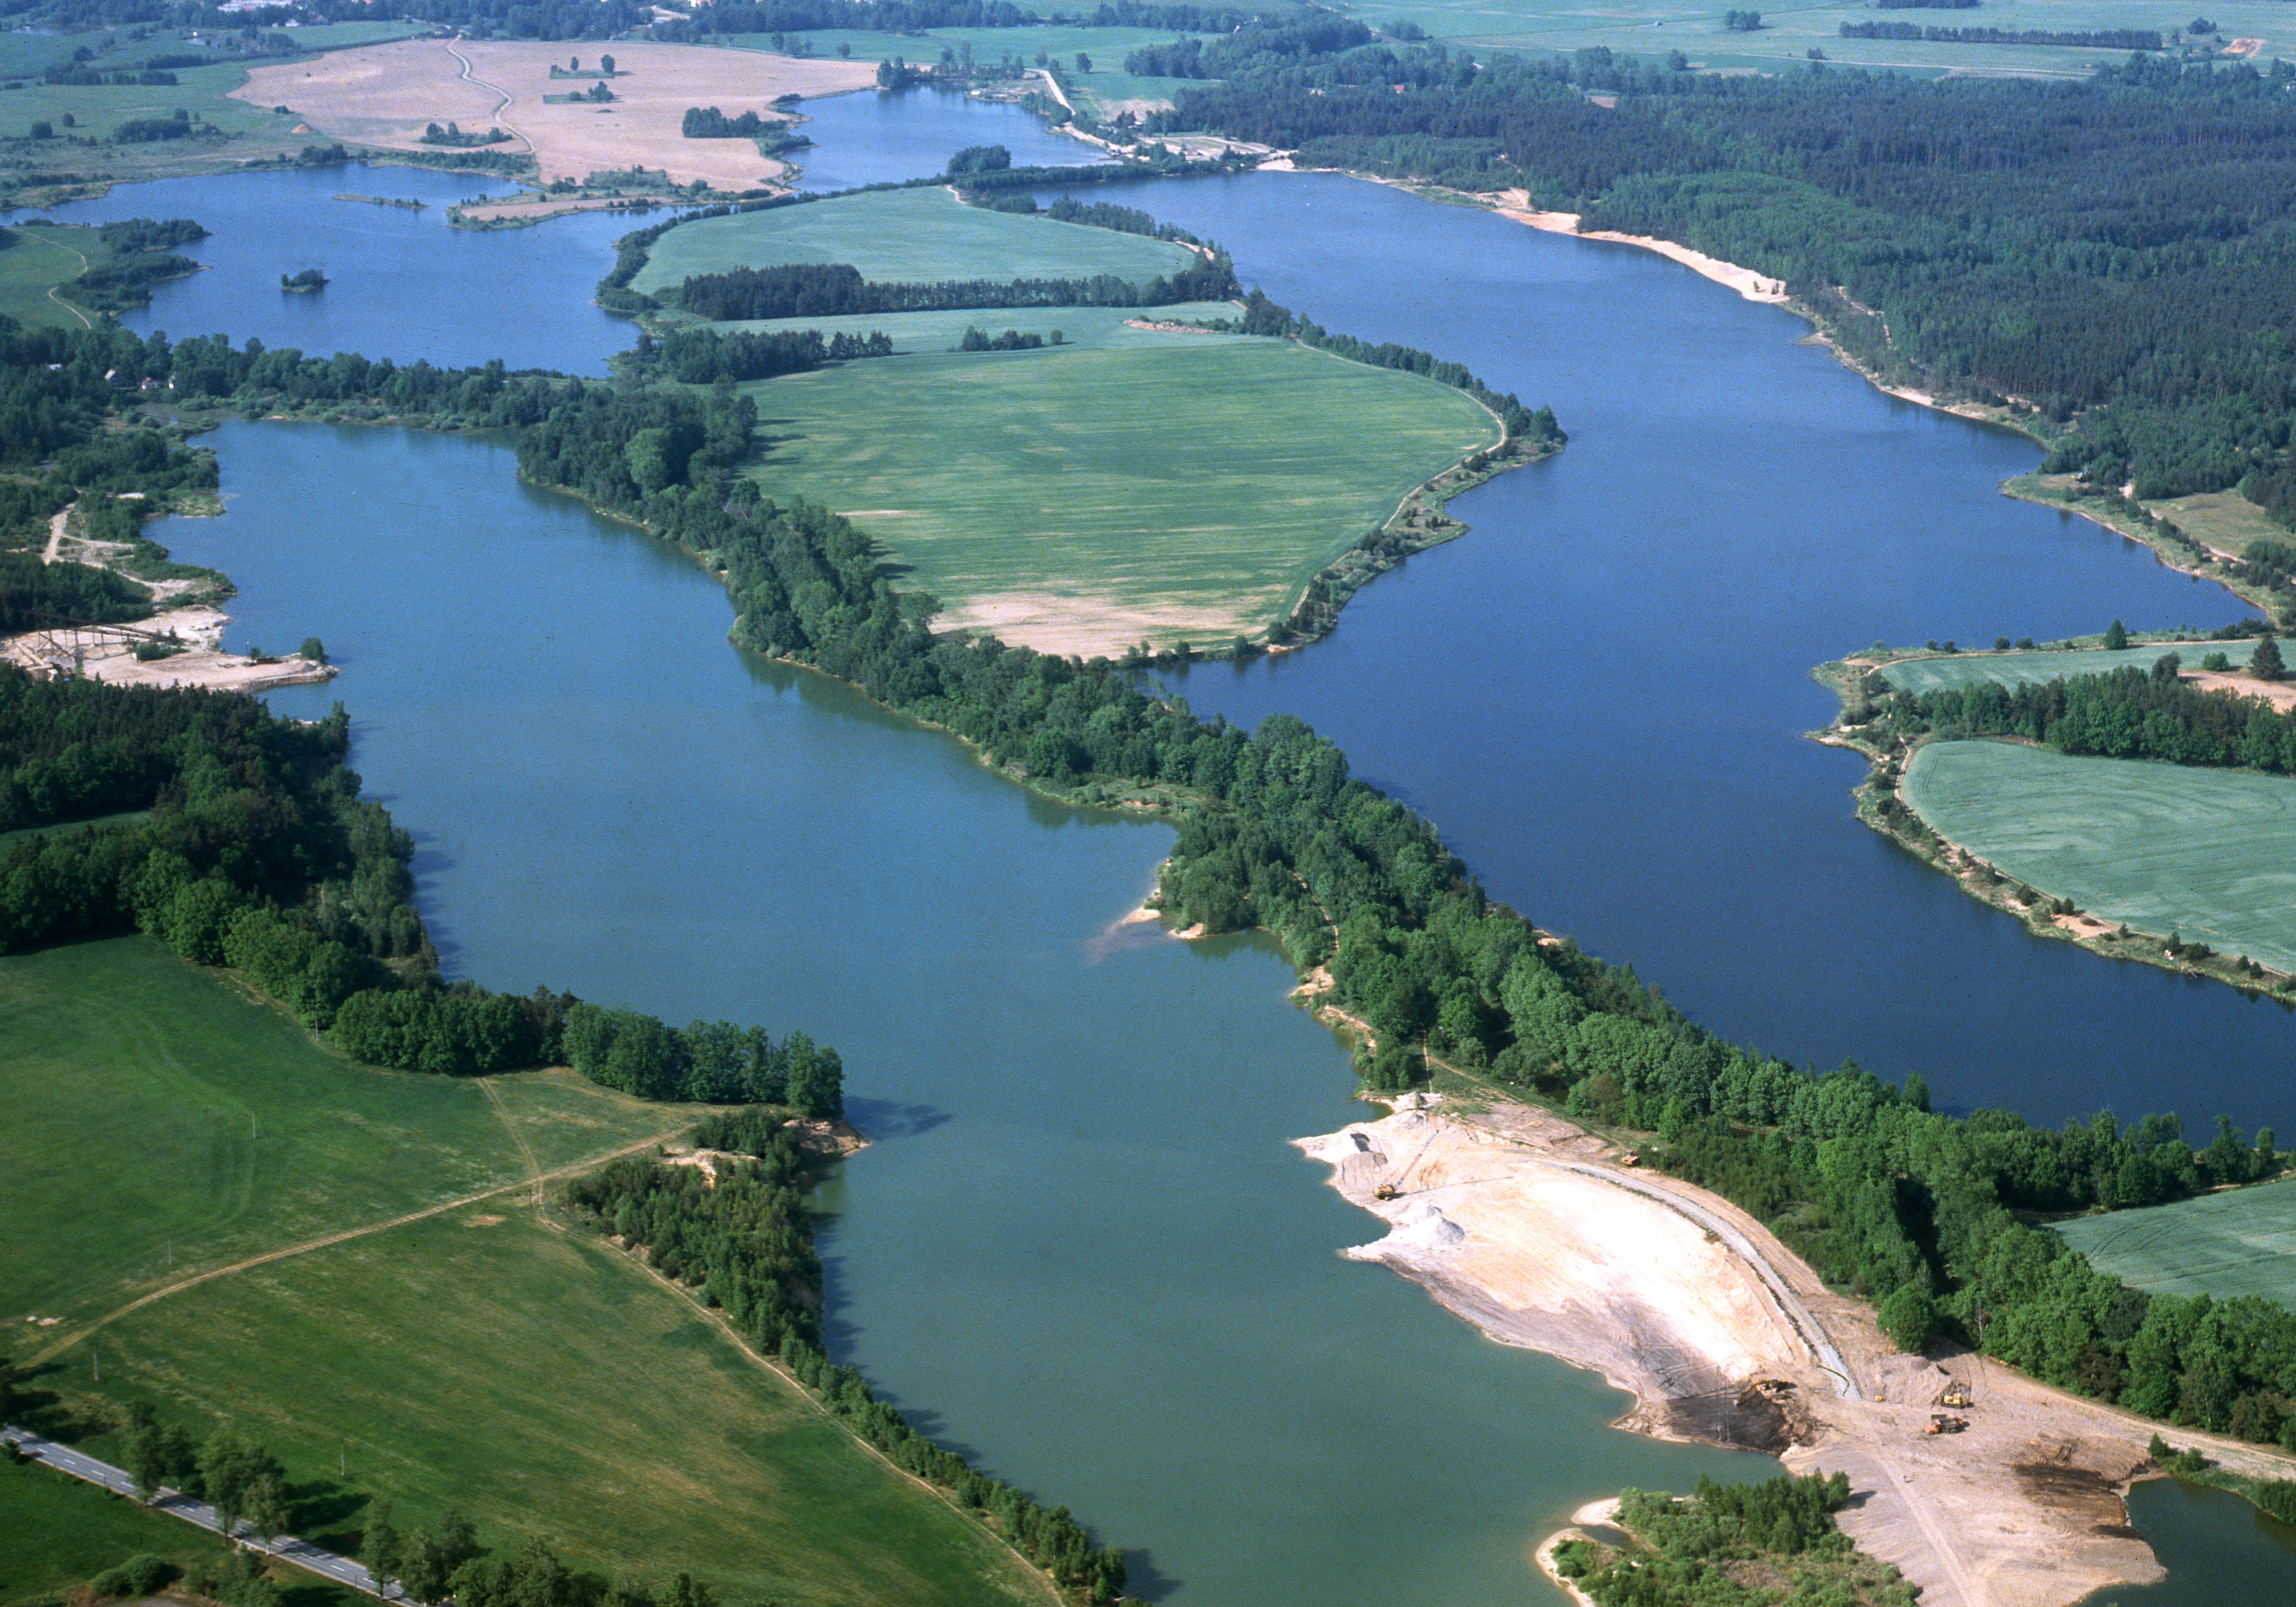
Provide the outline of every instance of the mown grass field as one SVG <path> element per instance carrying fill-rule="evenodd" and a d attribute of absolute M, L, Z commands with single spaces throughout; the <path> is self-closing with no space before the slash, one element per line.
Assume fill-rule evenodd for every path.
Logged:
<path fill-rule="evenodd" d="M 632 283 L 646 294 L 676 286 L 691 275 L 797 263 L 848 263 L 871 281 L 900 283 L 1029 277 L 1084 278 L 1104 273 L 1140 283 L 1188 266 L 1193 257 L 1180 246 L 1141 236 L 967 207 L 940 188 L 865 193 L 839 201 L 708 220 L 671 230 L 654 244 L 649 262 Z"/>
<path fill-rule="evenodd" d="M 2126 667 L 2146 668 L 2171 652 L 2178 655 L 2183 671 L 2197 670 L 2205 654 L 2221 652 L 2234 668 L 2246 664 L 2256 645 L 2252 640 L 2144 644 L 2120 650 L 2041 650 L 1990 653 L 1975 652 L 1902 660 L 1883 666 L 1881 674 L 1892 688 L 1918 694 L 1991 682 L 2006 686 L 2045 684 L 2057 679 L 2109 673 Z"/>
<path fill-rule="evenodd" d="M 453 1212 L 217 1280 L 146 1308 L 105 1331 L 102 1388 L 110 1399 L 152 1398 L 186 1421 L 227 1419 L 271 1447 L 293 1472 L 348 1472 L 353 1488 L 390 1491 L 404 1522 L 422 1523 L 450 1502 L 463 1506 L 500 1546 L 530 1533 L 586 1565 L 660 1579 L 684 1568 L 743 1599 L 931 1607 L 1034 1600 L 1028 1578 L 993 1537 L 865 1454 L 842 1428 L 746 1359 L 689 1301 L 656 1283 L 630 1259 L 586 1234 L 547 1223 L 521 1201 Z"/>
<path fill-rule="evenodd" d="M 689 1300 L 653 1282 L 635 1261 L 534 1206 L 523 1178 L 685 1127 L 692 1111 L 627 1100 L 562 1071 L 470 1080 L 376 1072 L 334 1058 L 280 1013 L 139 938 L 57 948 L 0 961 L 0 1150 L 12 1162 L 0 1223 L 9 1250 L 4 1322 L 25 1387 L 67 1419 L 100 1425 L 140 1398 L 202 1434 L 222 1421 L 270 1445 L 326 1513 L 313 1537 L 353 1545 L 365 1498 L 383 1494 L 414 1524 L 460 1504 L 498 1546 L 534 1533 L 582 1564 L 660 1579 L 684 1567 L 747 1598 L 875 1607 L 1042 1600 L 1040 1582 L 986 1532 L 876 1460 L 803 1396 L 754 1365 Z M 247 1267 L 244 1257 L 368 1226 L 376 1230 Z M 507 1190 L 395 1226 L 390 1219 L 502 1185 Z M 86 1577 L 76 1548 L 40 1565 Z M 100 1456 L 118 1447 L 101 1431 L 85 1444 Z"/>
<path fill-rule="evenodd" d="M 2189 1296 L 2205 1293 L 2219 1300 L 2243 1295 L 2260 1296 L 2296 1308 L 2296 1183 L 2284 1180 L 2160 1206 L 2080 1218 L 2053 1225 L 2068 1243 L 2121 1281 L 2148 1291 Z"/>
<path fill-rule="evenodd" d="M 906 583 L 939 595 L 949 608 L 943 623 L 980 627 L 1045 651 L 1115 655 L 1135 642 L 1220 646 L 1240 635 L 1255 639 L 1285 614 L 1315 572 L 1387 518 L 1407 491 L 1450 463 L 1498 440 L 1496 422 L 1464 395 L 1414 376 L 1362 366 L 1274 340 L 1166 334 L 1138 343 L 1084 344 L 1013 353 L 919 352 L 757 385 L 763 457 L 751 472 L 775 495 L 807 495 L 849 514 L 913 571 Z M 1029 323 L 999 311 L 965 316 L 991 332 Z"/>
<path fill-rule="evenodd" d="M 1447 42 L 1496 50 L 1568 52 L 1598 45 L 1656 61 L 1678 49 L 1696 66 L 1775 72 L 1805 67 L 1808 50 L 1822 49 L 1829 61 L 1898 68 L 1923 74 L 2086 76 L 2099 65 L 2124 61 L 2128 53 L 2050 45 L 1956 45 L 1841 38 L 1841 22 L 1911 21 L 1918 25 L 2066 32 L 2128 28 L 2168 32 L 2202 15 L 2218 23 L 2222 39 L 2262 38 L 2261 61 L 2296 53 L 2296 16 L 2272 0 L 2239 0 L 2232 5 L 2171 14 L 2134 0 L 1989 0 L 1977 10 L 1879 12 L 1855 0 L 1759 10 L 1764 27 L 1752 34 L 1726 30 L 1721 8 L 1691 11 L 1624 11 L 1572 0 L 1368 0 L 1341 9 L 1376 26 L 1407 18 Z"/>
<path fill-rule="evenodd" d="M 2011 742 L 1967 741 L 1931 743 L 1918 750 L 1906 769 L 1903 791 L 1908 804 L 1940 835 L 1972 850 L 2001 872 L 2101 918 L 2164 937 L 2172 931 L 2230 955 L 2246 955 L 2279 971 L 2296 970 L 2296 779 L 2136 761 L 2072 757 Z"/>

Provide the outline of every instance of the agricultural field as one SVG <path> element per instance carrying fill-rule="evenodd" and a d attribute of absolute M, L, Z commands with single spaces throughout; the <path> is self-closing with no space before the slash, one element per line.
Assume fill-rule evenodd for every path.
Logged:
<path fill-rule="evenodd" d="M 657 1578 L 684 1568 L 742 1600 L 939 1607 L 1037 1600 L 1029 1576 L 987 1531 L 863 1451 L 841 1425 L 747 1357 L 689 1299 L 664 1288 L 620 1250 L 538 1214 L 519 1195 L 455 1211 L 214 1281 L 144 1308 L 104 1331 L 102 1388 L 108 1399 L 151 1398 L 187 1421 L 228 1419 L 268 1445 L 291 1470 L 349 1471 L 354 1488 L 390 1492 L 404 1521 L 424 1521 L 449 1503 L 460 1505 L 501 1546 L 530 1533 L 586 1565 Z"/>
<path fill-rule="evenodd" d="M 1923 75 L 2086 76 L 2097 66 L 2126 60 L 2126 52 L 2048 45 L 1950 45 L 1912 41 L 1841 38 L 1842 22 L 1908 21 L 1925 26 L 2071 32 L 2118 29 L 2169 30 L 2202 15 L 2217 22 L 2222 45 L 2255 40 L 2257 60 L 2296 56 L 2296 16 L 2272 0 L 2242 0 L 2231 6 L 2173 16 L 2135 0 L 1992 0 L 1972 10 L 1880 12 L 1850 0 L 1793 8 L 1759 8 L 1764 26 L 1751 34 L 1726 29 L 1723 6 L 1700 11 L 1623 11 L 1557 0 L 1371 0 L 1338 8 L 1376 27 L 1408 19 L 1446 42 L 1482 49 L 1522 52 L 1567 52 L 1597 45 L 1653 61 L 1678 49 L 1696 66 L 1715 70 L 1774 72 L 1804 67 L 1813 48 L 1835 62 L 1895 68 Z"/>
<path fill-rule="evenodd" d="M 2055 1231 L 2098 1267 L 2139 1290 L 2188 1297 L 2205 1293 L 2219 1300 L 2243 1295 L 2261 1296 L 2296 1308 L 2296 1180 L 2282 1180 L 2159 1206 L 2079 1218 L 2054 1225 Z"/>
<path fill-rule="evenodd" d="M 966 206 L 941 189 L 921 188 L 857 194 L 842 200 L 706 220 L 672 229 L 658 240 L 632 288 L 649 294 L 674 289 L 690 275 L 796 263 L 845 263 L 876 283 L 1030 277 L 1086 278 L 1103 273 L 1139 283 L 1186 268 L 1193 258 L 1184 247 L 1151 238 Z"/>
<path fill-rule="evenodd" d="M 2252 640 L 2146 643 L 2120 650 L 2043 649 L 2005 652 L 1973 652 L 1897 660 L 1882 667 L 1881 674 L 1893 689 L 1917 694 L 1961 688 L 1987 682 L 2012 687 L 2083 676 L 2107 674 L 2128 666 L 2148 669 L 2161 657 L 2176 652 L 2185 671 L 2196 671 L 2204 654 L 2221 652 L 2235 668 L 2246 664 L 2256 645 Z"/>
<path fill-rule="evenodd" d="M 2004 873 L 2103 920 L 2164 937 L 2172 933 L 2284 972 L 2296 971 L 2296 779 L 2251 773 L 2067 755 L 2021 744 L 1987 741 L 1932 742 L 1918 749 L 1906 767 L 1901 789 L 1908 805 L 1940 836 L 1967 849 Z"/>
<path fill-rule="evenodd" d="M 345 1063 L 276 1010 L 140 938 L 62 947 L 0 961 L 0 1145 L 12 1164 L 0 1222 L 12 1252 L 4 1332 L 26 1385 L 71 1418 L 101 1425 L 138 1398 L 202 1433 L 219 1421 L 271 1446 L 298 1480 L 339 1478 L 313 1537 L 353 1545 L 360 1505 L 380 1493 L 418 1525 L 450 1502 L 467 1509 L 496 1544 L 531 1532 L 585 1565 L 655 1577 L 683 1567 L 738 1593 L 793 1603 L 1001 1603 L 1042 1598 L 1041 1582 L 979 1526 L 881 1463 L 804 1395 L 755 1363 L 693 1301 L 534 1200 L 528 1178 L 683 1133 L 694 1111 L 627 1099 L 560 1071 L 465 1080 L 383 1072 Z M 102 1432 L 84 1442 L 98 1456 L 118 1449 Z"/>

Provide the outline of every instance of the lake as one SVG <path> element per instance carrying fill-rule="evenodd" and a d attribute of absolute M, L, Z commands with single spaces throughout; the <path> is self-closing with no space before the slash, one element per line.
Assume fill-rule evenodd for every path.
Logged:
<path fill-rule="evenodd" d="M 154 533 L 240 583 L 236 641 L 325 640 L 345 677 L 274 699 L 307 714 L 340 696 L 355 713 L 357 767 L 419 840 L 422 903 L 450 970 L 501 988 L 549 984 L 661 1013 L 807 1027 L 845 1052 L 857 1122 L 878 1140 L 829 1190 L 832 1345 L 938 1435 L 1131 1547 L 1151 1595 L 1207 1607 L 1310 1600 L 1480 1604 L 1552 1598 L 1522 1552 L 1592 1496 L 1771 1465 L 1609 1431 L 1621 1398 L 1555 1362 L 1487 1344 L 1397 1278 L 1333 1254 L 1373 1232 L 1283 1141 L 1350 1120 L 1347 1056 L 1284 996 L 1290 974 L 1266 947 L 1114 939 L 1170 839 L 1165 829 L 1044 804 L 839 687 L 735 653 L 719 589 L 655 544 L 515 480 L 504 447 L 395 431 L 232 422 L 216 434 L 229 512 Z M 2104 1104 L 2288 1125 L 2270 1079 L 2290 1029 L 2279 1007 L 2032 939 L 1852 820 L 1856 759 L 1802 740 L 1832 709 L 1808 667 L 1869 643 L 2228 620 L 2238 605 L 2081 521 L 2000 499 L 1993 485 L 2034 461 L 2030 444 L 1882 397 L 1801 338 L 1805 327 L 1644 253 L 1538 234 L 1493 217 L 1330 176 L 1267 176 L 1144 186 L 1122 197 L 1234 249 L 1242 275 L 1333 329 L 1425 347 L 1558 412 L 1573 445 L 1460 501 L 1473 533 L 1377 582 L 1311 651 L 1184 677 L 1199 712 L 1299 711 L 1347 747 L 1359 772 L 1432 815 L 1495 895 L 1653 980 L 1697 1021 L 1798 1059 L 1923 1072 L 1944 1102 L 2005 1103 L 2045 1120 Z M 351 231 L 406 226 L 396 300 L 450 324 L 434 361 L 486 357 L 596 373 L 616 324 L 586 304 L 616 234 L 583 218 L 425 250 L 435 216 L 322 201 L 305 175 L 207 180 L 164 206 L 115 190 L 123 215 L 236 217 L 215 239 L 275 282 L 291 251 L 355 254 Z M 382 314 L 273 308 L 250 292 L 248 316 L 313 320 L 278 342 L 414 357 Z M 2246 1599 L 2208 1561 L 2171 1561 L 2180 1604 Z M 148 324 L 194 332 L 184 311 L 209 275 L 159 291 Z M 939 102 L 849 97 L 856 122 Z M 527 264 L 550 297 L 489 302 Z M 828 102 L 808 170 L 832 172 Z M 383 169 L 377 193 L 414 193 L 419 175 Z M 2265 1578 L 2292 1577 L 2285 1552 L 2254 1551 Z"/>

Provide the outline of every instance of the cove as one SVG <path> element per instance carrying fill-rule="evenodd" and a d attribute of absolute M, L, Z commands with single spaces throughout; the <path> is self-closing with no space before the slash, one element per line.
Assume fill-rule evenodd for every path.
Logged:
<path fill-rule="evenodd" d="M 516 480 L 503 446 L 385 429 L 229 422 L 215 434 L 228 512 L 154 531 L 185 560 L 224 566 L 240 585 L 235 640 L 324 639 L 343 678 L 274 695 L 282 711 L 313 715 L 340 697 L 355 714 L 355 767 L 417 839 L 421 900 L 450 973 L 517 990 L 542 982 L 684 1021 L 702 1013 L 813 1031 L 845 1054 L 855 1121 L 875 1139 L 826 1189 L 831 1346 L 943 1439 L 1135 1548 L 1136 1589 L 1201 1607 L 1349 1600 L 1502 1605 L 1550 1597 L 1526 1551 L 1578 1505 L 1628 1484 L 1685 1488 L 1700 1476 L 1767 1477 L 1767 1459 L 1645 1441 L 1605 1428 L 1625 1398 L 1553 1359 L 1490 1345 L 1399 1278 L 1334 1254 L 1375 1230 L 1284 1142 L 1357 1117 L 1347 1054 L 1287 997 L 1288 967 L 1250 940 L 1194 947 L 1109 926 L 1147 890 L 1169 828 L 1047 805 L 984 770 L 960 744 L 884 715 L 839 685 L 736 653 L 722 590 L 657 543 Z"/>

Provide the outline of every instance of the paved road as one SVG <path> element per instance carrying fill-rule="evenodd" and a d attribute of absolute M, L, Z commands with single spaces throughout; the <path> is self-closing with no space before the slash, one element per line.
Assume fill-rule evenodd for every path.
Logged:
<path fill-rule="evenodd" d="M 0 1428 L 0 1440 L 16 1445 L 36 1459 L 69 1474 L 120 1494 L 134 1496 L 135 1486 L 128 1472 L 9 1424 Z M 383 1599 L 404 1599 L 378 1591 L 369 1572 L 357 1562 L 324 1551 L 292 1537 L 281 1537 L 266 1547 L 242 1525 L 237 1537 L 243 1544 L 338 1583 Z M 220 1533 L 213 1509 L 178 1492 L 164 1489 L 151 1505 L 152 1509 Z"/>

